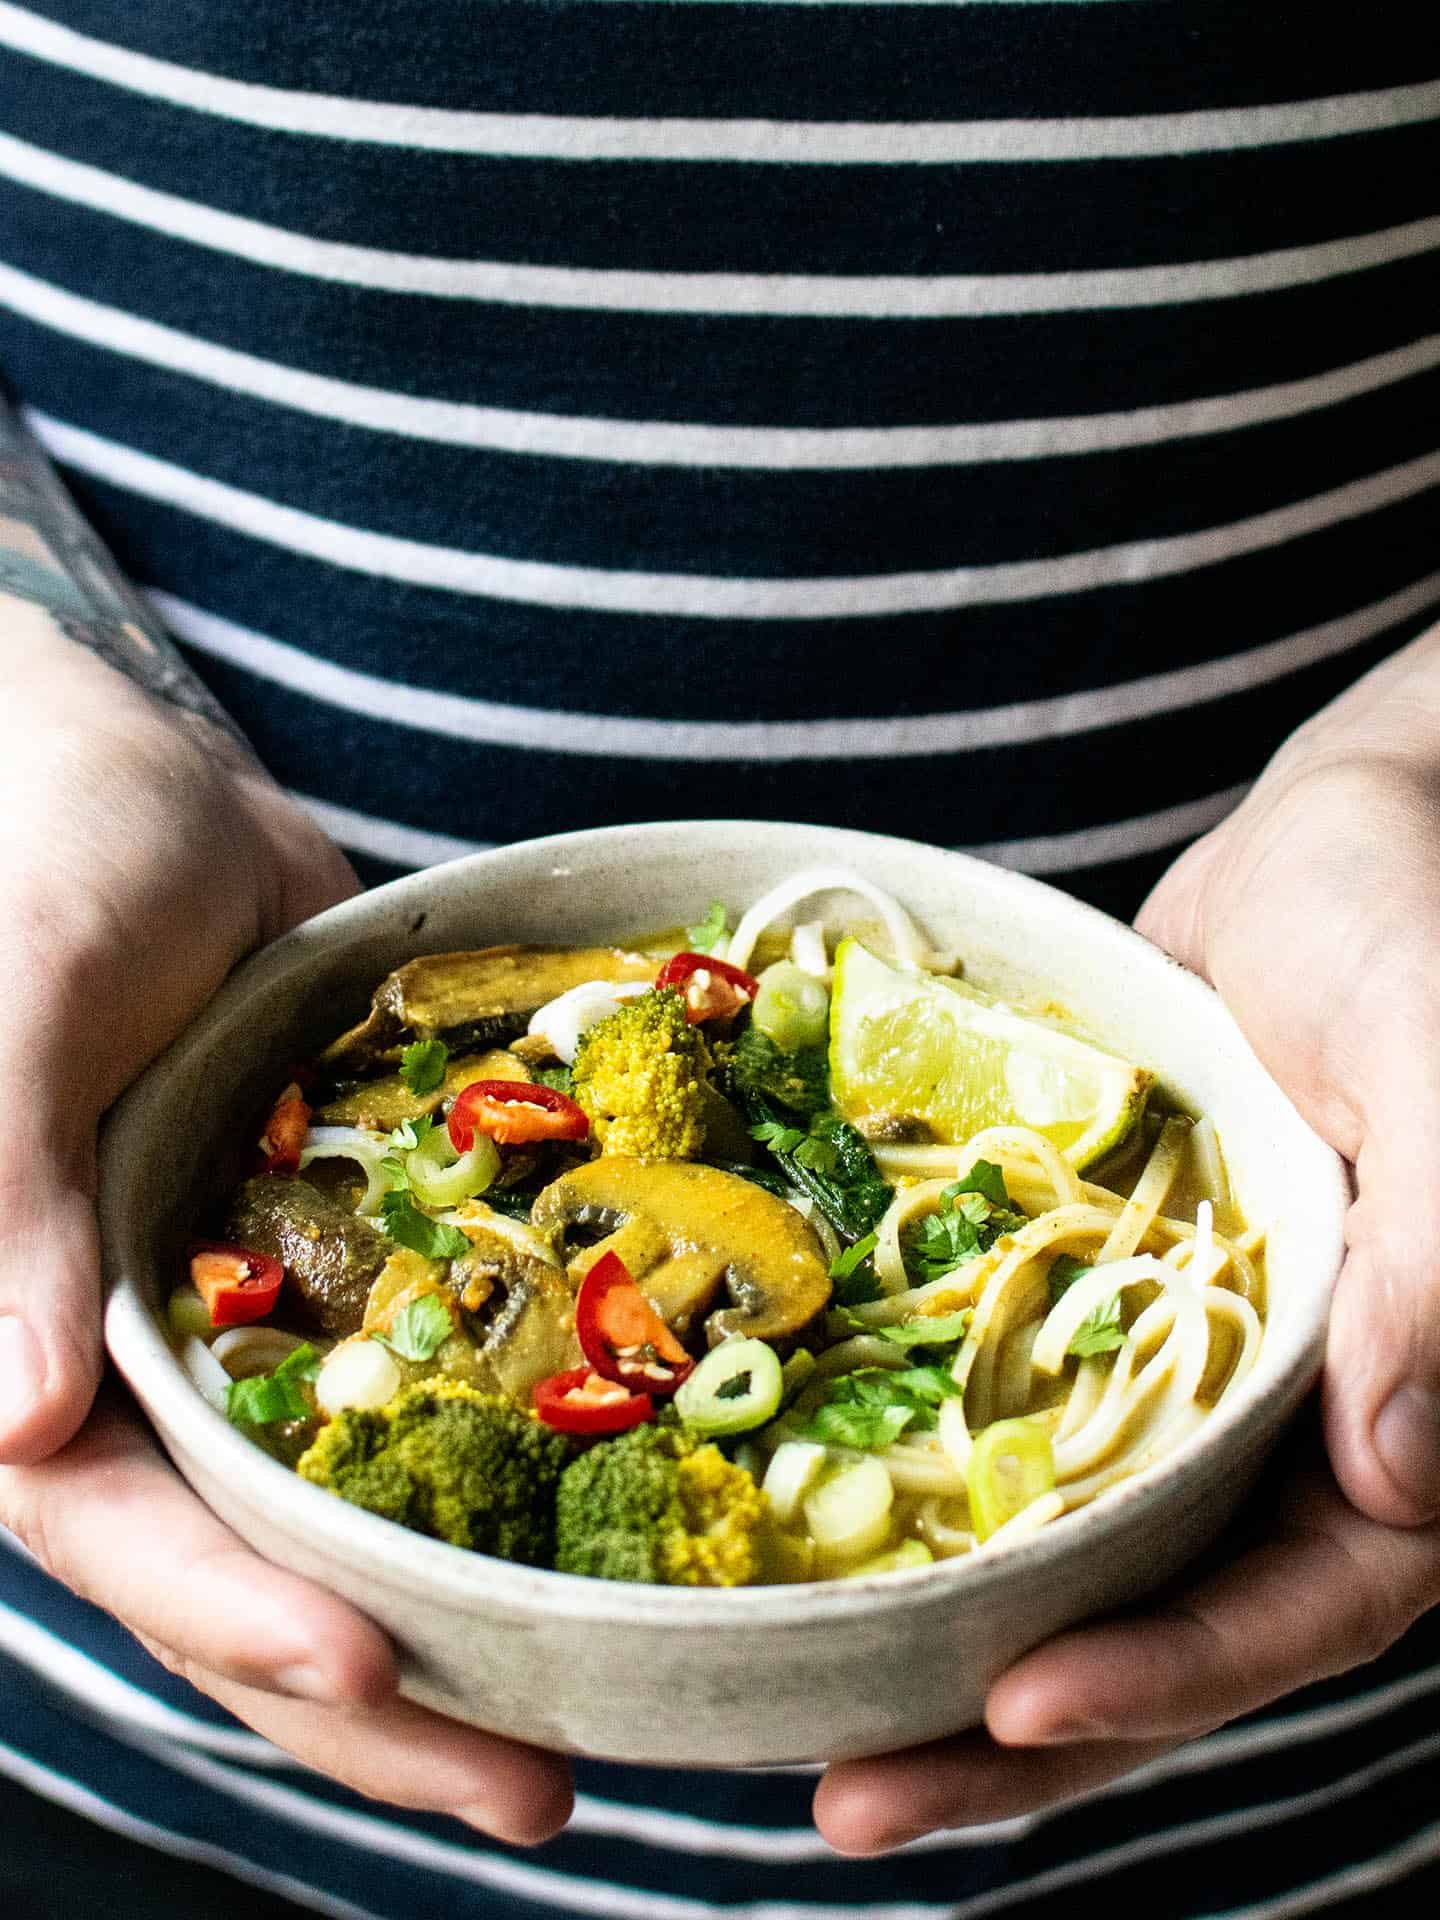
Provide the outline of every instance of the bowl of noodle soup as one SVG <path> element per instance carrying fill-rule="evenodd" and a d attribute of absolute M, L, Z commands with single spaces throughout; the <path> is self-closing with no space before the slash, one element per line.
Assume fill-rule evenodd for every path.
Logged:
<path fill-rule="evenodd" d="M 260 1552 L 347 1597 L 390 1630 L 401 1650 L 406 1694 L 439 1711 L 540 1745 L 645 1764 L 757 1766 L 850 1757 L 933 1739 L 977 1722 L 989 1683 L 1024 1651 L 1070 1624 L 1155 1589 L 1217 1538 L 1318 1375 L 1349 1195 L 1345 1166 L 1299 1119 L 1209 988 L 1122 926 L 1031 879 L 919 843 L 780 823 L 709 821 L 601 829 L 508 847 L 404 879 L 320 915 L 241 967 L 197 1022 L 118 1104 L 103 1139 L 101 1203 L 110 1351 L 180 1471 L 219 1515 Z M 769 1461 L 847 1396 L 834 1386 L 896 1364 L 888 1329 L 912 1329 L 927 1313 L 964 1332 L 943 1359 L 962 1390 L 929 1422 L 866 1456 L 886 1470 L 900 1534 L 923 1544 L 924 1563 L 830 1577 L 807 1561 L 773 1584 L 736 1587 L 631 1585 L 498 1560 L 404 1531 L 308 1483 L 260 1450 L 199 1395 L 158 1322 L 182 1247 L 234 1172 L 233 1142 L 296 1060 L 315 1056 L 390 970 L 415 957 L 502 942 L 619 942 L 696 920 L 717 896 L 739 913 L 803 868 L 853 875 L 897 901 L 929 954 L 1003 1007 L 1020 1008 L 1154 1075 L 1153 1119 L 1118 1157 L 1080 1171 L 1045 1133 L 1004 1121 L 960 1143 L 878 1138 L 873 1150 L 896 1195 L 876 1227 L 875 1288 L 832 1323 L 815 1375 L 764 1437 Z M 957 1497 L 971 1440 L 1027 1416 L 1048 1429 L 1054 1483 L 978 1535 Z M 918 1280 L 903 1250 L 975 1162 L 998 1170 L 1010 1210 L 1004 1229 L 970 1266 Z M 903 938 L 866 899 L 838 884 L 780 912 L 768 934 L 783 941 L 792 922 L 858 935 L 893 962 Z M 1111 1337 L 1091 1354 L 1084 1338 L 1110 1315 Z"/>

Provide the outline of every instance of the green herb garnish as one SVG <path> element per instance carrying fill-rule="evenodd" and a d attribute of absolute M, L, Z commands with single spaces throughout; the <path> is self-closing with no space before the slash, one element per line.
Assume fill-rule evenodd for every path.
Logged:
<path fill-rule="evenodd" d="M 685 928 L 688 950 L 700 953 L 713 954 L 717 945 L 725 936 L 727 929 L 727 912 L 725 902 L 713 899 L 708 905 L 704 919 L 700 924 Z"/>
<path fill-rule="evenodd" d="M 453 1330 L 452 1316 L 439 1295 L 429 1293 L 411 1301 L 395 1314 L 388 1332 L 374 1335 L 400 1358 L 421 1364 L 431 1359 Z"/>
<path fill-rule="evenodd" d="M 305 1344 L 293 1350 L 272 1373 L 231 1381 L 227 1389 L 226 1404 L 227 1417 L 234 1423 L 259 1426 L 308 1419 L 313 1409 L 300 1389 L 300 1382 L 313 1381 L 319 1371 L 320 1357 L 313 1345 Z"/>
<path fill-rule="evenodd" d="M 917 1347 L 952 1345 L 965 1337 L 971 1321 L 971 1310 L 967 1308 L 945 1316 L 936 1316 L 868 1330 L 906 1350 Z"/>
<path fill-rule="evenodd" d="M 404 1049 L 401 1056 L 401 1076 L 407 1089 L 414 1095 L 424 1095 L 438 1088 L 443 1081 L 450 1050 L 440 1039 L 427 1039 L 414 1042 Z"/>
<path fill-rule="evenodd" d="M 1123 1344 L 1126 1336 L 1121 1320 L 1121 1301 L 1118 1292 L 1110 1301 L 1099 1304 L 1078 1328 L 1067 1349 L 1068 1354 L 1083 1358 L 1092 1357 L 1116 1350 Z"/>
<path fill-rule="evenodd" d="M 1017 1231 L 1026 1224 L 1026 1216 L 1014 1210 L 1004 1183 L 1002 1170 L 994 1164 L 980 1159 L 964 1177 L 943 1189 L 938 1212 L 928 1216 L 905 1239 L 902 1252 L 907 1271 L 918 1281 L 936 1280 L 984 1253 L 1005 1233 Z"/>
<path fill-rule="evenodd" d="M 937 1409 L 945 1398 L 961 1393 L 945 1366 L 920 1366 L 901 1369 L 861 1368 L 830 1381 L 826 1398 L 815 1410 L 800 1437 L 831 1445 L 867 1450 L 888 1445 L 907 1429 L 930 1430 L 937 1425 Z"/>
<path fill-rule="evenodd" d="M 451 1259 L 468 1251 L 470 1243 L 459 1229 L 431 1218 L 417 1207 L 409 1191 L 388 1192 L 380 1199 L 384 1231 L 397 1242 L 431 1259 Z"/>
<path fill-rule="evenodd" d="M 1048 1273 L 1048 1288 L 1051 1305 L 1057 1304 L 1072 1284 L 1093 1269 L 1073 1256 L 1061 1253 L 1053 1260 Z"/>

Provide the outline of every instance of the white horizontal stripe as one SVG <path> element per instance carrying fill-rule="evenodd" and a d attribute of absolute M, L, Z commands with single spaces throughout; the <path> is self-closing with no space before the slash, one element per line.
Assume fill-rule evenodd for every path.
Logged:
<path fill-rule="evenodd" d="M 1051 873 L 1086 868 L 1158 851 L 1209 830 L 1237 806 L 1249 787 L 1240 785 L 1200 799 L 1126 820 L 1049 836 L 993 842 L 957 849 L 996 864 L 1031 873 Z M 493 843 L 430 833 L 328 803 L 308 794 L 292 790 L 292 796 L 342 847 L 403 865 L 425 865 L 490 850 Z"/>
<path fill-rule="evenodd" d="M 915 123 L 839 123 L 735 119 L 585 117 L 448 110 L 275 88 L 194 70 L 86 36 L 9 3 L 0 5 L 0 44 L 151 98 L 255 126 L 309 136 L 456 153 L 579 160 L 679 160 L 793 164 L 857 164 L 1080 160 L 1257 147 L 1350 134 L 1415 123 L 1440 113 L 1440 85 L 1398 87 L 1268 106 L 1127 117 Z"/>
<path fill-rule="evenodd" d="M 174 1769 L 265 1812 L 349 1844 L 566 1910 L 637 1920 L 834 1920 L 835 1906 L 785 1901 L 718 1903 L 681 1898 L 595 1880 L 582 1880 L 432 1839 L 363 1814 L 311 1800 L 293 1788 L 248 1776 L 189 1752 L 155 1749 L 147 1738 L 136 1743 Z M 1326 1787 L 1240 1808 L 1157 1832 L 1141 1833 L 1126 1841 L 958 1902 L 875 1903 L 845 1908 L 859 1920 L 981 1920 L 1039 1894 L 1049 1894 L 1152 1859 L 1242 1838 L 1334 1807 L 1440 1755 L 1440 1735 L 1430 1735 L 1345 1776 Z"/>
<path fill-rule="evenodd" d="M 122 1681 L 104 1665 L 34 1622 L 0 1607 L 0 1649 L 33 1669 L 124 1739 L 137 1731 L 168 1734 L 189 1745 L 265 1766 L 293 1766 L 291 1758 L 257 1735 L 223 1730 L 170 1707 Z M 1207 1736 L 1085 1796 L 1086 1801 L 1113 1798 L 1148 1789 L 1174 1777 L 1208 1772 L 1340 1735 L 1440 1692 L 1440 1664 L 1339 1702 Z M 831 1859 L 833 1852 L 812 1828 L 753 1827 L 581 1795 L 577 1797 L 572 1829 L 676 1851 L 773 1863 Z M 958 1828 L 911 1845 L 911 1850 L 953 1846 L 1007 1844 L 1051 1818 L 1051 1810 L 972 1828 Z M 0 1530 L 0 1543 L 31 1557 L 16 1539 Z"/>
<path fill-rule="evenodd" d="M 491 849 L 495 843 L 469 840 L 406 826 L 400 823 L 352 811 L 312 795 L 291 789 L 289 794 L 329 836 L 345 848 L 404 866 L 427 867 Z"/>
<path fill-rule="evenodd" d="M 1266 549 L 1410 498 L 1440 480 L 1440 453 L 1432 453 L 1300 501 L 1218 527 L 1035 560 L 905 573 L 770 579 L 593 568 L 514 559 L 400 538 L 310 514 L 202 475 L 29 409 L 28 424 L 56 458 L 95 478 L 297 553 L 364 575 L 507 602 L 634 614 L 741 620 L 842 619 L 1016 602 L 1161 578 Z"/>
<path fill-rule="evenodd" d="M 1103 826 L 1052 835 L 1013 839 L 970 846 L 962 850 L 992 863 L 1031 874 L 1056 873 L 1097 866 L 1163 850 L 1210 830 L 1236 808 L 1250 788 L 1247 782 L 1203 798 Z"/>
<path fill-rule="evenodd" d="M 664 272 L 541 266 L 402 253 L 335 242 L 252 220 L 157 190 L 4 135 L 0 137 L 0 174 L 61 199 L 225 254 L 327 281 L 406 294 L 538 307 L 659 313 L 750 314 L 908 319 L 1114 309 L 1227 298 L 1313 283 L 1422 254 L 1440 245 L 1440 216 L 1330 242 L 1223 259 L 1140 267 L 1029 274 L 892 276 Z"/>
<path fill-rule="evenodd" d="M 136 1816 L 71 1779 L 57 1773 L 11 1747 L 0 1744 L 0 1772 L 33 1794 L 123 1837 L 167 1854 L 232 1876 L 239 1881 L 338 1920 L 380 1920 L 380 1916 L 293 1878 L 260 1867 L 240 1854 L 193 1838 Z M 237 1900 L 235 1912 L 243 1912 L 244 1902 Z"/>
<path fill-rule="evenodd" d="M 222 388 L 322 418 L 430 442 L 528 455 L 635 464 L 779 471 L 907 468 L 1052 458 L 1152 445 L 1293 418 L 1372 392 L 1440 366 L 1440 335 L 1302 380 L 1126 411 L 960 425 L 819 429 L 725 426 L 528 412 L 446 401 L 335 379 L 235 350 L 84 298 L 13 268 L 0 266 L 0 304 L 64 335 Z"/>
<path fill-rule="evenodd" d="M 1426 1827 L 1401 1844 L 1325 1878 L 1279 1896 L 1241 1908 L 1212 1912 L 1205 1920 L 1290 1920 L 1346 1902 L 1361 1894 L 1378 1892 L 1399 1882 L 1422 1867 L 1440 1859 L 1440 1823 Z"/>
<path fill-rule="evenodd" d="M 218 1727 L 176 1709 L 123 1679 L 100 1662 L 86 1657 L 62 1638 L 44 1630 L 32 1620 L 0 1604 L 0 1651 L 31 1669 L 94 1714 L 184 1742 L 251 1765 L 274 1766 L 289 1762 L 271 1743 L 253 1733 Z"/>
<path fill-rule="evenodd" d="M 1062 737 L 1155 716 L 1256 688 L 1344 652 L 1440 604 L 1440 571 L 1366 607 L 1238 654 L 1101 688 L 994 707 L 916 716 L 867 716 L 858 719 L 762 722 L 666 721 L 510 705 L 414 686 L 345 667 L 218 617 L 171 595 L 155 591 L 149 597 L 169 630 L 194 649 L 262 679 L 367 718 L 488 745 L 597 757 L 706 762 L 891 759 L 958 753 L 1030 740 Z"/>

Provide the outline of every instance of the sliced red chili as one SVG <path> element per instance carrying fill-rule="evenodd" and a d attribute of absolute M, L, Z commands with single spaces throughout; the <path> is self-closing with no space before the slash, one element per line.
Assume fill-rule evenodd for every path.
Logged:
<path fill-rule="evenodd" d="M 632 1393 L 585 1365 L 542 1380 L 533 1388 L 533 1404 L 541 1420 L 559 1431 L 581 1435 L 603 1435 L 621 1432 L 649 1421 L 654 1416 L 653 1402 L 647 1393 Z"/>
<path fill-rule="evenodd" d="M 672 956 L 661 969 L 654 984 L 657 991 L 671 989 L 680 992 L 685 1001 L 687 1018 L 693 1025 L 709 1020 L 728 1020 L 754 999 L 759 991 L 759 981 L 742 969 L 708 955 L 686 951 Z"/>
<path fill-rule="evenodd" d="M 576 1299 L 576 1331 L 582 1351 L 593 1369 L 605 1378 L 642 1393 L 670 1395 L 693 1369 L 693 1360 L 643 1294 L 617 1254 L 607 1250 L 587 1272 Z"/>
<path fill-rule="evenodd" d="M 573 1099 L 556 1089 L 537 1084 L 502 1080 L 483 1080 L 468 1084 L 457 1096 L 447 1118 L 451 1143 L 459 1154 L 471 1150 L 477 1130 L 504 1146 L 548 1140 L 577 1141 L 588 1137 L 589 1117 Z"/>
<path fill-rule="evenodd" d="M 207 1242 L 193 1242 L 189 1260 L 190 1279 L 206 1304 L 212 1326 L 223 1327 L 247 1324 L 264 1318 L 275 1306 L 285 1274 L 280 1260 L 233 1244 Z"/>
<path fill-rule="evenodd" d="M 293 1080 L 283 1090 L 272 1109 L 257 1143 L 262 1159 L 262 1171 L 292 1175 L 298 1170 L 301 1153 L 310 1124 L 311 1109 L 298 1082 Z"/>

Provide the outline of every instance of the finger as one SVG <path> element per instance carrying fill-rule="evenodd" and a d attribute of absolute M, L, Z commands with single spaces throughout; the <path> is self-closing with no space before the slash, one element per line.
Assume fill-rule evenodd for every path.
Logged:
<path fill-rule="evenodd" d="M 1435 1175 L 1440 1163 L 1440 1011 L 1427 1019 L 1421 994 L 1402 1037 L 1388 1044 L 1375 1037 L 1365 1070 L 1364 1139 L 1356 1164 L 1358 1196 L 1348 1222 L 1349 1251 L 1333 1300 L 1322 1395 L 1327 1441 L 1337 1476 L 1350 1498 L 1367 1513 L 1394 1526 L 1413 1526 L 1440 1518 L 1440 1281 L 1435 1266 L 1440 1247 L 1440 1198 Z"/>
<path fill-rule="evenodd" d="M 0 1518 L 63 1583 L 117 1615 L 130 1629 L 177 1650 L 184 1659 L 247 1686 L 320 1701 L 371 1704 L 392 1695 L 397 1681 L 393 1653 L 383 1631 L 342 1600 L 255 1555 L 197 1499 L 155 1451 L 136 1421 L 106 1394 L 77 1438 L 56 1456 L 33 1468 L 0 1468 Z"/>
<path fill-rule="evenodd" d="M 1354 1511 L 1328 1477 L 1313 1473 L 1301 1482 L 1270 1521 L 1265 1542 L 1174 1599 L 1138 1615 L 1063 1634 L 1016 1663 L 992 1688 L 987 1704 L 987 1726 L 1006 1745 L 1041 1746 L 1100 1740 L 1175 1741 L 1192 1738 L 1299 1687 L 1378 1658 L 1440 1594 L 1440 1529 L 1396 1531 Z"/>
<path fill-rule="evenodd" d="M 398 1697 L 367 1709 L 304 1705 L 236 1684 L 233 1680 L 186 1666 L 184 1676 L 265 1737 L 311 1767 L 362 1794 L 406 1809 L 447 1813 L 507 1843 L 531 1845 L 551 1837 L 565 1826 L 573 1805 L 568 1763 L 561 1757 L 461 1724 Z"/>
<path fill-rule="evenodd" d="M 813 1810 L 816 1825 L 829 1844 L 841 1853 L 861 1855 L 887 1851 L 933 1831 L 986 1824 L 1026 1814 L 1108 1784 L 1171 1749 L 1176 1741 L 1095 1743 L 1066 1749 L 1006 1750 L 979 1730 L 902 1752 L 833 1765 L 817 1787 Z"/>
<path fill-rule="evenodd" d="M 92 1201 L 88 1146 L 67 1147 L 36 1110 L 33 1132 L 27 1129 L 24 1156 L 10 1156 L 0 1176 L 0 1463 L 20 1464 L 44 1458 L 69 1441 L 87 1413 L 100 1378 L 102 1362 L 98 1243 Z"/>

